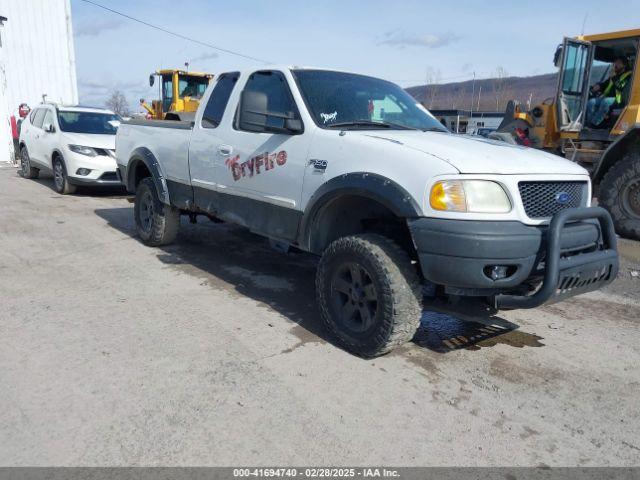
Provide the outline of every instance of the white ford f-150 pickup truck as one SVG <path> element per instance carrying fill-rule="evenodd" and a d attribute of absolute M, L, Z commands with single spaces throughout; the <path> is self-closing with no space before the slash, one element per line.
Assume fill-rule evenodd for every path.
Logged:
<path fill-rule="evenodd" d="M 611 217 L 602 208 L 590 207 L 591 189 L 588 173 L 576 164 L 547 153 L 485 139 L 453 135 L 400 87 L 387 81 L 353 73 L 294 67 L 271 67 L 252 71 L 222 73 L 208 89 L 193 122 L 167 121 L 128 121 L 120 125 L 115 143 L 119 177 L 135 197 L 134 213 L 137 231 L 144 243 L 154 246 L 167 244 L 176 237 L 181 215 L 200 215 L 241 225 L 285 245 L 321 255 L 316 276 L 317 301 L 325 324 L 348 350 L 369 357 L 384 353 L 412 338 L 422 318 L 423 284 L 439 295 L 485 297 L 494 309 L 530 308 L 602 287 L 615 279 L 619 265 Z"/>

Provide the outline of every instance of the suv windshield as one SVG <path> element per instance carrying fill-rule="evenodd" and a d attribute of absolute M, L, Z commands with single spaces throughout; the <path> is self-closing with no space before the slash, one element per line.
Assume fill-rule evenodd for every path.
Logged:
<path fill-rule="evenodd" d="M 115 135 L 119 124 L 121 120 L 117 115 L 106 113 L 91 112 L 71 111 L 58 111 L 58 120 L 61 131 L 77 133 L 94 134 L 106 134 Z"/>
<path fill-rule="evenodd" d="M 408 129 L 431 130 L 446 132 L 445 127 L 436 119 L 413 98 L 400 87 L 390 82 L 375 78 L 361 75 L 331 71 L 317 70 L 293 70 L 294 75 L 310 112 L 318 126 L 322 128 L 361 129 Z"/>

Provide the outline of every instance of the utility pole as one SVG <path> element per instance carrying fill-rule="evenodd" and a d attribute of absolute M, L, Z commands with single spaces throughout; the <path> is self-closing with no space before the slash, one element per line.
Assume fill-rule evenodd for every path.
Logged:
<path fill-rule="evenodd" d="M 480 85 L 479 90 L 477 106 L 477 111 L 480 111 L 480 102 L 482 90 L 482 85 Z"/>

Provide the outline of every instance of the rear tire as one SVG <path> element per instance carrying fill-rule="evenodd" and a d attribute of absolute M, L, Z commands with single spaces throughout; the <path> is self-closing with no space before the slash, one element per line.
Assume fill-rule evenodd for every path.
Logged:
<path fill-rule="evenodd" d="M 60 194 L 64 195 L 73 194 L 77 191 L 77 187 L 69 182 L 67 174 L 66 167 L 63 161 L 60 157 L 54 157 L 52 164 L 54 176 L 54 187 L 56 191 Z"/>
<path fill-rule="evenodd" d="M 180 221 L 180 213 L 179 209 L 169 205 L 164 204 L 159 200 L 155 186 L 152 178 L 148 177 L 142 180 L 137 187 L 134 208 L 134 214 L 136 226 L 136 230 L 143 243 L 149 246 L 158 246 L 170 244 L 175 240 L 179 229 Z"/>
<path fill-rule="evenodd" d="M 316 288 L 319 307 L 324 324 L 338 339 L 345 349 L 364 357 L 375 357 L 386 353 L 412 339 L 419 326 L 422 313 L 422 298 L 420 282 L 416 271 L 407 253 L 392 240 L 376 234 L 364 234 L 340 238 L 329 245 L 319 263 L 316 279 Z"/>
<path fill-rule="evenodd" d="M 20 152 L 21 156 L 21 168 L 20 173 L 24 178 L 33 179 L 38 178 L 39 174 L 39 169 L 35 168 L 31 166 L 29 154 L 26 146 L 23 146 Z"/>
<path fill-rule="evenodd" d="M 608 170 L 601 182 L 599 189 L 599 204 L 609 211 L 613 219 L 616 231 L 620 236 L 640 241 L 640 153 L 628 153 Z"/>

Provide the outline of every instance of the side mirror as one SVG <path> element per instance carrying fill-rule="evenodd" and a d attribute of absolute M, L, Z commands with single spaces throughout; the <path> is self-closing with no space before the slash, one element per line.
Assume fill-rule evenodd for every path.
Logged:
<path fill-rule="evenodd" d="M 553 62 L 554 66 L 559 68 L 562 56 L 563 46 L 559 44 L 554 54 Z"/>
<path fill-rule="evenodd" d="M 302 122 L 291 113 L 277 112 L 271 112 L 267 110 L 268 98 L 265 93 L 245 90 L 241 95 L 239 109 L 239 118 L 238 125 L 240 129 L 253 132 L 268 132 L 292 135 L 298 134 L 302 132 Z"/>
<path fill-rule="evenodd" d="M 43 125 L 43 130 L 48 133 L 54 133 L 55 131 L 55 127 L 50 123 L 48 123 Z"/>
<path fill-rule="evenodd" d="M 149 77 L 149 83 L 150 87 L 154 87 L 153 86 L 155 82 L 155 76 L 154 74 L 150 74 Z"/>

